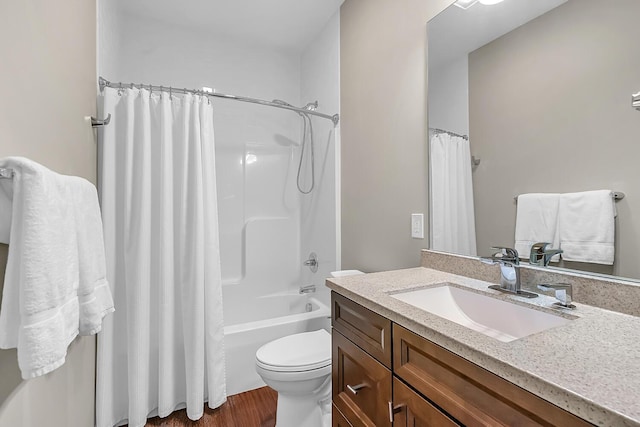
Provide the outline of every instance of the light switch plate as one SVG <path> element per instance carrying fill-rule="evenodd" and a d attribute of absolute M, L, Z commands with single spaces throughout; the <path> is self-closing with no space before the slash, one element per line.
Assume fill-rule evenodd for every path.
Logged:
<path fill-rule="evenodd" d="M 424 215 L 421 213 L 412 213 L 411 216 L 411 237 L 414 238 L 420 239 L 424 238 Z"/>

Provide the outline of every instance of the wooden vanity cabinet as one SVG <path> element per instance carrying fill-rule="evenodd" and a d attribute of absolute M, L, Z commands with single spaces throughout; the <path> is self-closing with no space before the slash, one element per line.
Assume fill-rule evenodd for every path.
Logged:
<path fill-rule="evenodd" d="M 565 427 L 592 426 L 585 421 L 480 367 L 336 293 L 332 291 L 332 367 L 333 427 L 442 426 L 561 426 Z"/>

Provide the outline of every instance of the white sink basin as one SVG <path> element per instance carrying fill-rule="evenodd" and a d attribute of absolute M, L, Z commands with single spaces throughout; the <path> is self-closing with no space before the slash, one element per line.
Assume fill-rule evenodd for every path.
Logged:
<path fill-rule="evenodd" d="M 447 284 L 439 286 L 390 294 L 390 296 L 426 311 L 497 339 L 504 342 L 509 342 L 542 331 L 569 323 L 571 320 L 563 317 L 528 308 Z"/>

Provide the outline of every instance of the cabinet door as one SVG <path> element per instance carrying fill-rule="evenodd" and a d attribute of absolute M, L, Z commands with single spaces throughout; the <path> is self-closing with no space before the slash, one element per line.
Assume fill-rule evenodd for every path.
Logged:
<path fill-rule="evenodd" d="M 380 427 L 391 426 L 388 409 L 391 398 L 391 372 L 383 365 L 339 333 L 334 328 L 332 342 L 332 395 L 334 404 L 351 424 L 355 427 Z"/>
<path fill-rule="evenodd" d="M 459 425 L 430 403 L 412 390 L 401 381 L 394 377 L 393 382 L 394 408 L 394 427 L 455 427 Z"/>

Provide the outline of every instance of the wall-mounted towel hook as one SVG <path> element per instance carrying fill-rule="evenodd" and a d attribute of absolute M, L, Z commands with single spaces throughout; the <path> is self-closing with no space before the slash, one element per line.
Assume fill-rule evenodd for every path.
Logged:
<path fill-rule="evenodd" d="M 111 119 L 111 114 L 109 113 L 105 119 L 99 119 L 92 117 L 91 118 L 91 123 L 92 127 L 100 127 L 105 126 L 109 124 Z"/>

